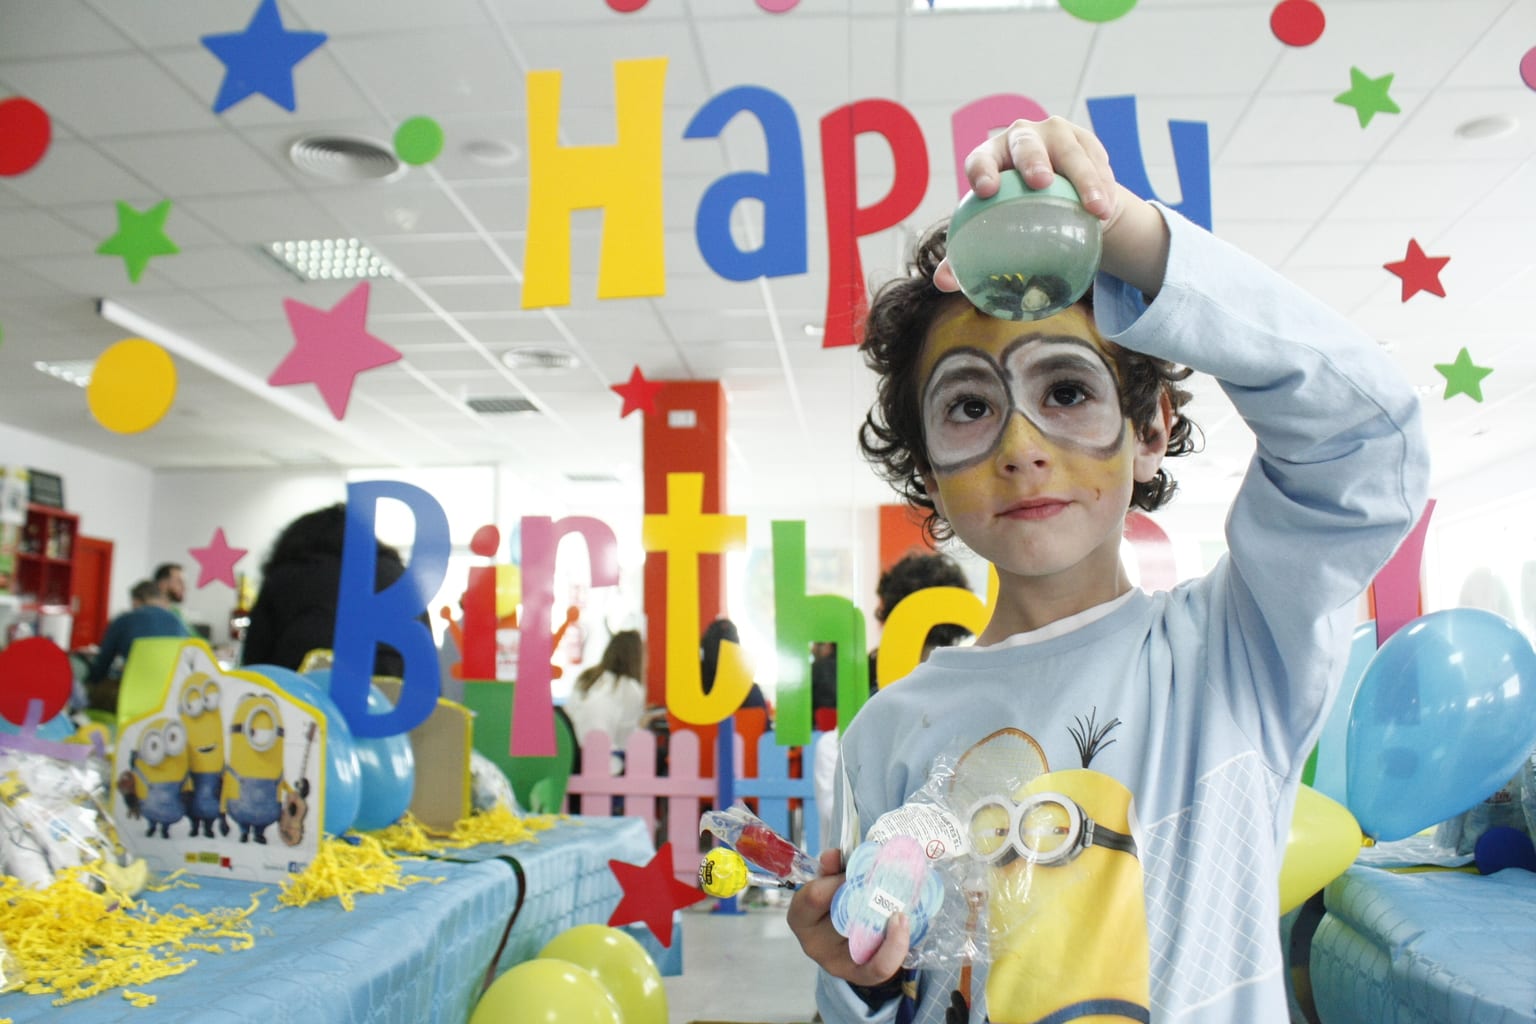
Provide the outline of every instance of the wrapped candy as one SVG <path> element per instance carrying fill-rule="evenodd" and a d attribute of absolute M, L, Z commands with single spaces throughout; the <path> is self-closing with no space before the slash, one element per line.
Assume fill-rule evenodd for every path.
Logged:
<path fill-rule="evenodd" d="M 709 832 L 772 879 L 774 885 L 789 883 L 786 887 L 794 887 L 814 879 L 818 873 L 818 863 L 809 855 L 782 837 L 744 806 L 737 804 L 724 811 L 708 811 L 701 816 L 700 832 Z"/>

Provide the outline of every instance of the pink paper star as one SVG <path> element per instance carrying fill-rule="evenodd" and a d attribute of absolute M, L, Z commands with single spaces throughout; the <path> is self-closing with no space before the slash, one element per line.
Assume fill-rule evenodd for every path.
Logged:
<path fill-rule="evenodd" d="M 611 928 L 636 921 L 643 921 L 663 946 L 670 948 L 672 937 L 672 918 L 674 911 L 703 900 L 707 895 L 701 890 L 676 880 L 673 871 L 672 848 L 670 842 L 664 844 L 644 867 L 610 859 L 609 864 L 623 891 L 623 896 L 607 922 Z"/>
<path fill-rule="evenodd" d="M 1447 294 L 1439 280 L 1439 274 L 1451 258 L 1447 256 L 1428 257 L 1415 239 L 1410 239 L 1404 260 L 1387 263 L 1384 267 L 1402 280 L 1401 302 L 1405 302 L 1420 291 L 1426 291 L 1443 298 Z"/>
<path fill-rule="evenodd" d="M 611 386 L 611 390 L 620 395 L 624 400 L 621 412 L 621 419 L 638 409 L 650 415 L 655 415 L 655 401 L 657 393 L 665 386 L 663 382 L 648 381 L 636 364 L 627 383 Z"/>
<path fill-rule="evenodd" d="M 248 549 L 233 548 L 227 542 L 224 531 L 221 527 L 216 529 L 209 546 L 189 549 L 191 555 L 199 564 L 200 570 L 196 586 L 200 589 L 213 582 L 223 582 L 233 589 L 237 587 L 234 571 L 235 564 L 248 553 Z"/>
<path fill-rule="evenodd" d="M 292 299 L 284 299 L 284 306 L 296 344 L 268 379 L 268 383 L 275 386 L 310 382 L 316 384 L 337 421 L 344 417 L 356 376 L 363 371 L 389 364 L 402 358 L 400 352 L 367 331 L 366 323 L 369 283 L 363 280 L 330 310 L 322 310 Z"/>

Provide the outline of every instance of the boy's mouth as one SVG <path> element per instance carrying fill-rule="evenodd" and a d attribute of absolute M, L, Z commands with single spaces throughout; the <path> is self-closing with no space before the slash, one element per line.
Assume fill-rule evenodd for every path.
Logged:
<path fill-rule="evenodd" d="M 1066 500 L 1051 498 L 1036 498 L 1019 502 L 1003 510 L 999 515 L 1003 518 L 1023 520 L 1037 520 L 1049 518 L 1063 511 L 1069 504 Z"/>

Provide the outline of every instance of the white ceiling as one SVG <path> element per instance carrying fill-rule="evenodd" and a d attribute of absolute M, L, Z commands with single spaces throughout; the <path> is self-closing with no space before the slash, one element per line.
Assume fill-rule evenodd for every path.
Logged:
<path fill-rule="evenodd" d="M 1380 337 L 1423 392 L 1441 481 L 1499 462 L 1529 466 L 1536 360 L 1528 340 L 1536 304 L 1536 95 L 1519 78 L 1520 59 L 1536 42 L 1536 0 L 1322 0 L 1328 28 L 1306 49 L 1282 46 L 1268 27 L 1274 0 L 1143 0 L 1123 19 L 1095 26 L 1058 10 L 995 12 L 914 9 L 911 0 L 807 0 L 777 16 L 746 0 L 655 0 L 628 16 L 592 0 L 280 0 L 285 26 L 330 35 L 295 71 L 296 114 L 258 95 L 213 114 L 224 68 L 198 38 L 245 28 L 257 0 L 0 0 L 0 96 L 26 95 L 51 114 L 55 141 L 38 167 L 0 182 L 0 421 L 152 467 L 266 467 L 307 460 L 371 467 L 500 463 L 550 505 L 581 503 L 591 487 L 565 478 L 610 471 L 638 492 L 641 417 L 621 418 L 617 385 L 638 365 L 648 379 L 720 379 L 730 398 L 730 508 L 877 504 L 890 495 L 857 457 L 853 433 L 869 403 L 870 382 L 853 349 L 825 349 L 805 328 L 823 321 L 827 265 L 818 121 L 840 105 L 874 96 L 902 103 L 923 126 L 932 174 L 925 202 L 906 224 L 860 243 L 867 277 L 889 277 L 908 234 L 945 215 L 956 194 L 948 117 L 958 106 L 993 93 L 1018 92 L 1085 124 L 1087 98 L 1135 94 L 1151 182 L 1168 199 L 1179 197 L 1166 124 L 1171 119 L 1209 122 L 1215 231 L 1255 253 Z M 576 214 L 570 307 L 520 309 L 528 165 L 488 166 L 465 153 L 466 144 L 493 140 L 525 149 L 525 73 L 546 68 L 563 72 L 562 140 L 577 145 L 612 142 L 614 60 L 667 56 L 664 156 L 667 292 L 658 298 L 597 301 L 598 212 Z M 83 391 L 32 370 L 34 360 L 91 360 L 128 333 L 97 317 L 97 300 L 107 298 L 169 329 L 212 357 L 263 382 L 293 345 L 282 299 L 329 309 L 352 285 L 294 281 L 256 251 L 272 239 L 359 236 L 403 274 L 373 283 L 368 328 L 404 353 L 404 361 L 360 375 L 338 430 L 313 386 L 246 389 L 184 357 L 173 411 L 148 433 L 115 436 L 91 419 Z M 717 276 L 699 254 L 692 227 L 702 193 L 724 173 L 765 169 L 764 141 L 749 117 L 736 119 L 718 140 L 684 140 L 686 123 L 712 95 L 748 83 L 781 93 L 797 112 L 807 171 L 809 273 L 737 284 Z M 334 130 L 388 142 L 405 117 L 435 117 L 449 140 L 441 158 L 389 182 L 339 186 L 308 177 L 287 162 L 287 145 L 306 133 Z M 1191 413 L 1207 434 L 1207 452 L 1173 467 L 1191 503 L 1225 501 L 1252 445 L 1220 395 L 1203 385 Z M 116 231 L 115 200 L 141 209 L 171 198 L 167 232 L 183 252 L 153 260 L 137 284 L 96 246 Z M 1440 277 L 1449 295 L 1400 301 L 1400 281 L 1381 266 L 1403 257 L 1409 238 L 1451 261 Z M 1400 115 L 1378 114 L 1366 129 L 1333 97 L 1348 88 L 1351 65 L 1374 77 L 1391 73 Z M 497 358 L 518 343 L 572 349 L 581 363 L 562 375 L 513 374 Z M 1444 398 L 1439 372 L 1463 346 L 1494 373 L 1483 381 L 1484 402 Z M 860 142 L 862 201 L 885 194 L 892 163 L 880 144 Z M 464 406 L 468 396 L 531 396 L 543 413 L 483 417 Z M 1456 126 L 1490 114 L 1519 119 L 1513 134 L 1480 141 L 1457 137 Z"/>

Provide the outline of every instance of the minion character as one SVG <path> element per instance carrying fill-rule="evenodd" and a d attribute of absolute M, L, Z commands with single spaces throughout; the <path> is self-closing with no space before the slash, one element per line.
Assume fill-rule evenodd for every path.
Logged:
<path fill-rule="evenodd" d="M 1132 827 L 1132 793 L 1114 778 L 1085 768 L 1045 772 L 1010 792 L 981 797 L 966 812 L 973 855 L 985 865 L 990 965 L 986 986 L 988 1019 L 999 1024 L 1033 1024 L 1040 1021 L 1109 1022 L 1149 1021 L 1149 955 L 1142 870 Z"/>
<path fill-rule="evenodd" d="M 283 801 L 292 789 L 282 777 L 284 762 L 284 734 L 279 703 L 269 693 L 256 693 L 243 696 L 238 703 L 231 723 L 228 755 L 219 802 L 220 811 L 227 814 L 240 826 L 240 843 L 248 842 L 254 832 L 255 843 L 266 844 L 265 829 L 279 819 Z"/>
<path fill-rule="evenodd" d="M 218 822 L 221 835 L 228 836 L 230 828 L 220 800 L 225 764 L 224 734 L 219 712 L 220 688 L 217 682 L 205 673 L 197 672 L 190 675 L 183 685 L 178 703 L 180 718 L 187 737 L 189 764 L 189 785 L 187 815 L 192 824 L 192 836 L 197 836 L 200 829 L 206 838 L 214 838 L 214 822 Z"/>
<path fill-rule="evenodd" d="M 189 786 L 188 772 L 187 733 L 179 719 L 158 718 L 151 721 L 140 734 L 135 748 L 129 754 L 129 767 L 120 785 L 127 805 L 150 823 L 146 836 L 153 837 L 158 829 L 163 838 L 170 838 L 169 827 L 186 815 L 185 793 Z"/>

